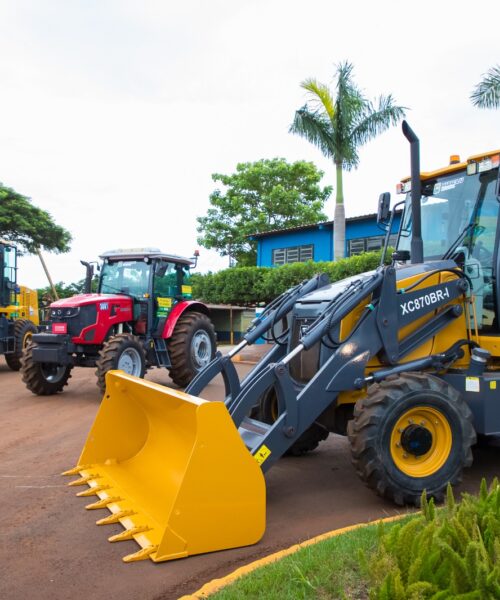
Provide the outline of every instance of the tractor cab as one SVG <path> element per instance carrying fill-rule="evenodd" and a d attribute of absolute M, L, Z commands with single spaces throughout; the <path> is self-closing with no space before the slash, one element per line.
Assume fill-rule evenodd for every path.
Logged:
<path fill-rule="evenodd" d="M 189 285 L 190 269 L 193 264 L 193 260 L 175 255 L 162 253 L 158 248 L 145 248 L 143 249 L 119 250 L 107 252 L 100 256 L 103 262 L 100 274 L 98 292 L 102 294 L 121 294 L 129 296 L 133 300 L 134 332 L 141 335 L 151 331 L 152 337 L 161 337 L 169 314 L 178 302 L 192 299 L 191 286 Z"/>
<path fill-rule="evenodd" d="M 500 151 L 494 151 L 469 158 L 466 162 L 460 162 L 457 156 L 446 168 L 421 174 L 419 207 L 421 212 L 422 262 L 451 259 L 462 269 L 468 278 L 473 299 L 469 327 L 478 334 L 482 346 L 489 347 L 494 340 L 482 339 L 500 334 L 498 301 L 500 297 L 498 273 L 499 213 L 500 206 L 499 185 Z M 412 216 L 411 178 L 405 178 L 398 186 L 398 193 L 405 193 L 404 212 L 399 233 L 396 256 L 403 259 L 411 257 Z"/>

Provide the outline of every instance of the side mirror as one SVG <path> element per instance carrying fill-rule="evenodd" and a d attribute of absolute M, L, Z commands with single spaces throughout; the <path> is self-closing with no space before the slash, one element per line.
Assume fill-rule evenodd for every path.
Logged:
<path fill-rule="evenodd" d="M 380 194 L 378 202 L 377 224 L 385 224 L 389 218 L 390 210 L 390 202 L 391 196 L 389 192 L 384 193 Z"/>

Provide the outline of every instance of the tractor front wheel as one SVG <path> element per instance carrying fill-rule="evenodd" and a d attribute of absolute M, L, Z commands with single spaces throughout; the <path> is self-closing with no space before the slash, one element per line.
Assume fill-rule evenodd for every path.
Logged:
<path fill-rule="evenodd" d="M 21 360 L 24 350 L 30 342 L 33 334 L 37 333 L 37 328 L 29 319 L 18 319 L 14 325 L 14 352 L 5 355 L 5 359 L 8 366 L 15 371 L 19 371 L 21 367 Z"/>
<path fill-rule="evenodd" d="M 390 499 L 399 505 L 412 504 L 418 506 L 423 491 L 438 501 L 443 499 L 448 483 L 455 485 L 461 481 L 463 468 L 472 465 L 472 447 L 476 440 L 471 411 L 457 390 L 440 379 L 431 375 L 418 373 L 406 373 L 388 379 L 381 383 L 370 386 L 366 397 L 356 403 L 354 411 L 354 418 L 349 422 L 348 431 L 353 463 L 361 479 L 380 496 Z"/>
<path fill-rule="evenodd" d="M 117 334 L 106 341 L 99 353 L 99 358 L 96 362 L 96 367 L 97 385 L 103 394 L 106 386 L 105 377 L 107 372 L 111 370 L 120 370 L 128 374 L 141 378 L 143 378 L 146 370 L 146 358 L 144 348 L 139 338 L 131 334 Z"/>
<path fill-rule="evenodd" d="M 213 325 L 207 315 L 194 311 L 190 311 L 181 315 L 176 324 L 173 333 L 168 342 L 168 350 L 170 355 L 171 365 L 169 372 L 170 376 L 174 383 L 180 387 L 186 387 L 195 376 L 214 358 L 216 350 L 216 339 Z"/>
<path fill-rule="evenodd" d="M 42 363 L 33 361 L 33 345 L 29 344 L 25 347 L 21 361 L 21 366 L 22 380 L 30 391 L 35 394 L 42 396 L 53 395 L 63 390 L 71 376 L 72 365 L 63 365 L 52 363 Z"/>

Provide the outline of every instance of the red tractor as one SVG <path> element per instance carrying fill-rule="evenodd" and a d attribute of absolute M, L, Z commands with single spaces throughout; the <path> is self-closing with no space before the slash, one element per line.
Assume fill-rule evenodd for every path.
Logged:
<path fill-rule="evenodd" d="M 163 253 L 154 248 L 111 251 L 103 254 L 97 293 L 89 293 L 94 270 L 91 264 L 82 262 L 87 267 L 86 293 L 57 301 L 50 305 L 50 317 L 46 332 L 35 334 L 23 354 L 21 371 L 25 385 L 36 395 L 50 395 L 61 391 L 66 384 L 74 366 L 96 367 L 97 385 L 104 392 L 106 371 L 117 369 L 141 378 L 150 366 L 168 367 L 171 379 L 181 387 L 185 387 L 197 373 L 211 361 L 215 354 L 216 340 L 208 309 L 203 303 L 191 300 L 190 268 L 196 260 Z"/>

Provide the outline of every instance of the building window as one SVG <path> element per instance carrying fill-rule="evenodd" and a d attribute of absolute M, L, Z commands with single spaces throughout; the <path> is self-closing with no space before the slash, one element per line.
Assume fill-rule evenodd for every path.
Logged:
<path fill-rule="evenodd" d="M 385 236 L 373 236 L 371 237 L 354 239 L 348 240 L 348 256 L 351 256 L 378 250 L 383 247 Z M 397 239 L 397 234 L 389 236 L 389 246 L 395 247 Z"/>
<path fill-rule="evenodd" d="M 312 244 L 307 245 L 273 249 L 272 254 L 272 261 L 273 265 L 282 265 L 287 263 L 302 262 L 308 261 L 314 259 L 314 245 Z"/>

